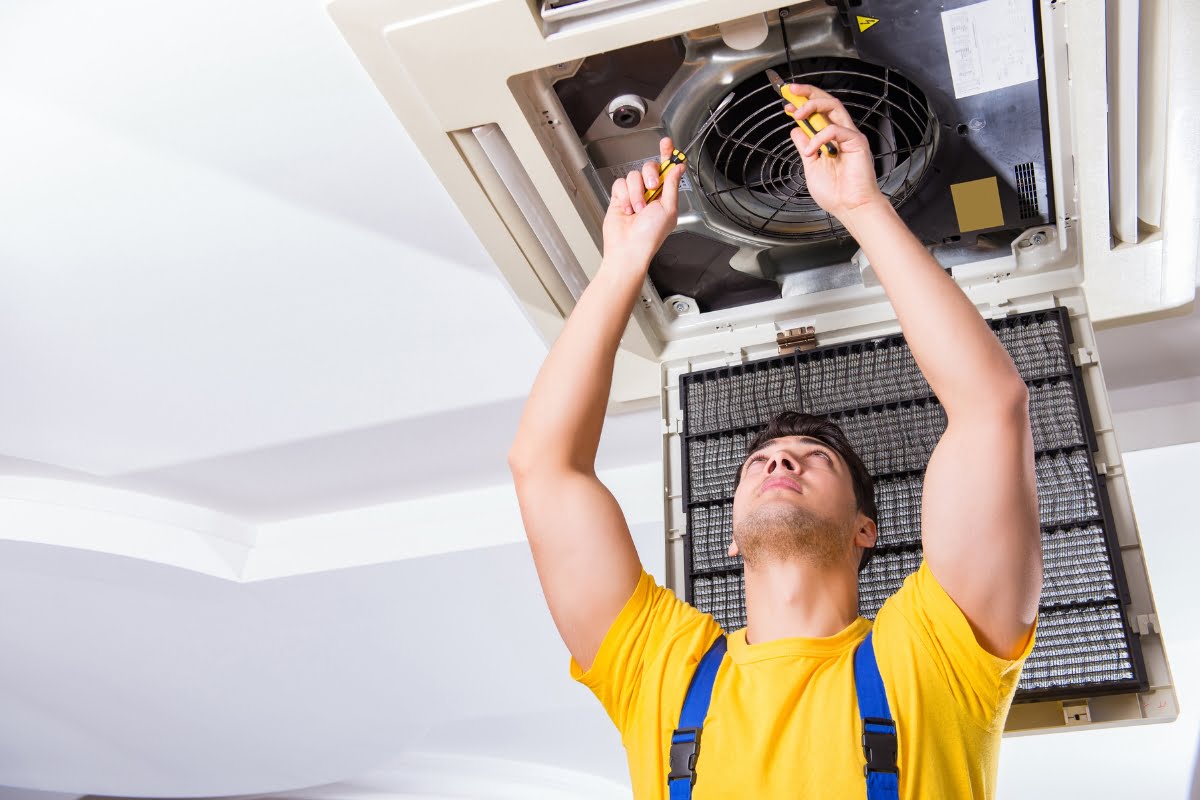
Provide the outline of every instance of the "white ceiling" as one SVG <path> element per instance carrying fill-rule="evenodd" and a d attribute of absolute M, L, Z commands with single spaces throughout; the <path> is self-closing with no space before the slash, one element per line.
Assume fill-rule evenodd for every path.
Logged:
<path fill-rule="evenodd" d="M 70 478 L 156 494 L 262 521 L 436 492 L 450 481 L 505 481 L 503 457 L 524 397 L 545 351 L 476 239 L 317 2 L 172 3 L 126 0 L 99 5 L 49 0 L 13 0 L 0 6 L 0 217 L 0 375 L 0 472 Z M 1109 384 L 1129 386 L 1200 375 L 1200 314 L 1101 334 Z M 607 446 L 614 464 L 657 459 L 656 413 L 643 413 Z"/>
<path fill-rule="evenodd" d="M 0 454 L 111 477 L 294 443 L 507 401 L 526 393 L 545 350 L 498 279 L 498 272 L 317 3 L 158 3 L 136 0 L 101 5 L 36 0 L 0 6 L 0 175 L 0 216 L 0 371 L 7 387 L 0 397 Z"/>

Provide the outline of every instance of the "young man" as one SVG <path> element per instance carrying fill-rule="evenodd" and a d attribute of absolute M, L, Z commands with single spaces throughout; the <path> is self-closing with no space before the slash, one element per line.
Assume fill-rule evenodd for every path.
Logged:
<path fill-rule="evenodd" d="M 866 252 L 897 314 L 913 355 L 947 413 L 948 426 L 925 471 L 922 516 L 923 564 L 870 622 L 857 614 L 857 572 L 876 541 L 875 507 L 870 477 L 836 425 L 800 414 L 781 415 L 753 445 L 739 473 L 734 505 L 731 553 L 744 556 L 748 626 L 728 636 L 728 652 L 720 659 L 689 789 L 694 798 L 867 798 L 863 729 L 855 683 L 855 654 L 869 633 L 896 732 L 899 798 L 992 798 L 1000 737 L 1024 659 L 1032 648 L 1042 577 L 1038 508 L 1026 388 L 1007 354 L 965 295 L 904 225 L 877 187 L 869 145 L 838 100 L 811 86 L 792 86 L 811 100 L 793 116 L 822 112 L 832 123 L 811 140 L 793 130 L 812 198 L 841 222 Z M 680 170 L 668 172 L 661 200 L 646 204 L 642 192 L 658 180 L 650 166 L 615 183 L 604 226 L 604 261 L 544 363 L 530 395 L 509 459 L 531 548 L 551 614 L 573 659 L 571 673 L 594 692 L 620 731 L 637 798 L 667 797 L 671 742 L 696 665 L 722 633 L 716 623 L 657 585 L 642 569 L 620 508 L 593 472 L 616 349 L 654 253 L 675 225 Z M 817 157 L 825 142 L 837 143 L 837 158 Z"/>

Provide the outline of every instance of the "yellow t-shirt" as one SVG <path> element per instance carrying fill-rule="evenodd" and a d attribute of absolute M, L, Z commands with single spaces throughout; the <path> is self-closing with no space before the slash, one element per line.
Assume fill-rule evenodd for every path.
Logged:
<path fill-rule="evenodd" d="M 702 732 L 693 800 L 721 798 L 866 798 L 863 754 L 853 666 L 855 648 L 873 627 L 861 616 L 838 634 L 824 638 L 794 638 L 747 645 L 744 629 L 730 635 Z M 881 608 L 874 622 L 873 646 L 897 732 L 900 798 L 993 798 L 1000 738 L 1023 663 L 1034 643 L 1033 629 L 1020 657 L 1012 662 L 991 655 L 979 645 L 965 617 L 924 563 Z M 570 674 L 593 691 L 619 730 L 626 750 L 634 794 L 639 800 L 667 797 L 669 741 L 696 665 L 721 630 L 712 617 L 697 611 L 643 573 L 635 590 L 606 635 L 592 667 L 585 673 L 573 659 Z"/>

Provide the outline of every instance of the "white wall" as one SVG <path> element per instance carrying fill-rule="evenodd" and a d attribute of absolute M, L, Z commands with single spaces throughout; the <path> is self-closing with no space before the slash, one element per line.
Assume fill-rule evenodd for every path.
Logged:
<path fill-rule="evenodd" d="M 67 792 L 154 796 L 278 792 L 332 782 L 317 797 L 428 797 L 436 783 L 449 797 L 619 796 L 626 779 L 621 743 L 593 698 L 566 676 L 566 655 L 546 613 L 526 547 L 521 542 L 242 584 L 169 566 L 79 549 L 0 541 L 0 785 Z M 1183 713 L 1175 723 L 1104 731 L 1080 731 L 1006 739 L 1001 749 L 1000 798 L 1187 797 L 1200 730 L 1200 625 L 1193 617 L 1193 569 L 1200 559 L 1190 502 L 1200 466 L 1200 443 L 1127 454 L 1126 464 Z M 661 523 L 644 521 L 634 531 L 645 561 L 662 575 Z M 476 531 L 441 529 L 446 538 L 461 542 Z"/>
<path fill-rule="evenodd" d="M 354 778 L 400 759 L 429 758 L 529 762 L 582 774 L 590 782 L 624 780 L 624 762 L 619 743 L 588 693 L 569 679 L 566 653 L 553 628 L 524 542 L 243 584 L 160 564 L 78 549 L 0 541 L 0 785 L 82 794 L 161 796 L 210 796 L 278 791 Z M 659 523 L 633 528 L 645 564 L 660 574 L 664 559 Z"/>

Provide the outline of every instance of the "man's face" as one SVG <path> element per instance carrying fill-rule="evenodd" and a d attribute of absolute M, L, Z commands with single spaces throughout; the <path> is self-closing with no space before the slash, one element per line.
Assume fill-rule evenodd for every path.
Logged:
<path fill-rule="evenodd" d="M 740 552 L 748 561 L 805 556 L 824 564 L 846 562 L 856 564 L 853 548 L 874 545 L 875 525 L 858 511 L 849 467 L 833 449 L 813 438 L 793 436 L 773 440 L 747 458 L 741 469 L 741 480 L 734 497 L 732 556 Z"/>

